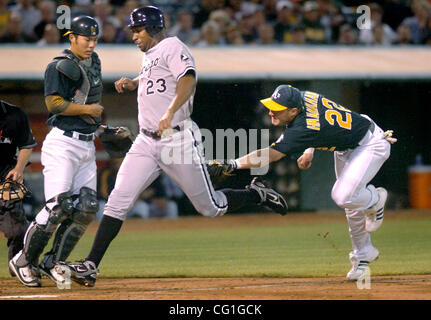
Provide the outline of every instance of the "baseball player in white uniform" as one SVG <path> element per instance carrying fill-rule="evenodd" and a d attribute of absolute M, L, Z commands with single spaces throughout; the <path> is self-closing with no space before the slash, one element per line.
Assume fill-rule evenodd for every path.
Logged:
<path fill-rule="evenodd" d="M 118 92 L 137 90 L 140 132 L 126 156 L 119 170 L 114 188 L 110 195 L 92 248 L 87 258 L 77 263 L 67 263 L 72 273 L 72 279 L 82 285 L 94 286 L 96 280 L 97 268 L 106 250 L 119 231 L 127 213 L 143 190 L 149 186 L 163 171 L 180 186 L 200 214 L 211 217 L 222 216 L 228 211 L 232 211 L 248 203 L 262 204 L 283 215 L 287 210 L 287 203 L 280 194 L 262 184 L 253 183 L 246 189 L 237 190 L 227 189 L 215 192 L 206 167 L 200 130 L 197 125 L 191 118 L 196 81 L 196 70 L 193 57 L 189 49 L 176 37 L 166 37 L 163 13 L 156 7 L 149 6 L 135 9 L 131 14 L 129 26 L 132 30 L 135 43 L 144 54 L 143 60 L 139 76 L 134 79 L 122 78 L 114 83 Z"/>

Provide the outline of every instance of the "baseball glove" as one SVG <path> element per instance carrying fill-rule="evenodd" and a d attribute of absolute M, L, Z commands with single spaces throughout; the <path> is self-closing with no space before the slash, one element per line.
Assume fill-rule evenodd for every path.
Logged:
<path fill-rule="evenodd" d="M 128 127 L 118 127 L 100 126 L 98 135 L 101 142 L 103 146 L 110 156 L 112 158 L 120 158 L 124 157 L 130 148 L 133 143 L 134 138 L 130 131 Z"/>
<path fill-rule="evenodd" d="M 18 201 L 20 201 L 24 199 L 25 195 L 29 193 L 28 189 L 22 184 L 9 178 L 5 180 L 0 183 L 0 200 L 13 202 Z"/>
<path fill-rule="evenodd" d="M 235 161 L 232 159 L 228 160 L 218 161 L 214 160 L 212 161 L 207 164 L 207 169 L 213 183 L 216 187 L 221 185 L 229 176 L 235 176 L 234 171 L 235 171 L 237 167 Z"/>

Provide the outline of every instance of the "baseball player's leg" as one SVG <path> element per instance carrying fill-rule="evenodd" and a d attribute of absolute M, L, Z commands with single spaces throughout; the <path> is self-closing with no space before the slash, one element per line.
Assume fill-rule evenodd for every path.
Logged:
<path fill-rule="evenodd" d="M 161 156 L 159 162 L 160 167 L 183 191 L 192 203 L 196 210 L 204 216 L 214 216 L 223 215 L 228 210 L 227 199 L 224 193 L 219 191 L 215 191 L 205 164 L 205 160 L 203 154 L 203 147 L 199 128 L 194 123 L 191 127 L 175 134 L 169 139 L 162 139 L 157 143 Z"/>
<path fill-rule="evenodd" d="M 145 138 L 140 135 L 136 139 L 130 150 L 123 161 L 117 175 L 115 186 L 110 195 L 92 247 L 91 251 L 86 259 L 95 269 L 100 263 L 110 243 L 116 236 L 121 228 L 122 222 L 126 219 L 128 211 L 133 207 L 134 203 L 143 190 L 149 186 L 160 174 L 160 169 L 151 154 L 151 148 Z M 80 284 L 90 285 L 94 285 L 95 278 L 90 280 L 85 272 L 83 276 L 76 272 L 72 264 L 72 278 Z"/>
<path fill-rule="evenodd" d="M 372 246 L 370 234 L 366 229 L 366 217 L 365 210 L 374 205 L 379 199 L 379 195 L 376 189 L 373 185 L 367 185 L 379 170 L 389 155 L 388 144 L 384 141 L 377 141 L 377 143 L 356 148 L 355 150 L 342 153 L 336 152 L 334 156 L 337 180 L 332 191 L 332 196 L 334 200 L 340 207 L 345 208 L 353 250 L 349 255 L 352 264 L 352 268 L 347 275 L 348 280 L 356 280 L 364 274 L 369 263 L 376 259 L 379 254 L 378 250 Z"/>
<path fill-rule="evenodd" d="M 344 163 L 342 170 L 337 170 L 337 180 L 333 187 L 331 195 L 336 204 L 342 208 L 354 210 L 365 210 L 371 207 L 377 202 L 379 197 L 378 193 L 373 185 L 367 185 L 374 177 L 380 169 L 383 164 L 389 156 L 388 142 L 382 139 L 380 143 L 371 145 L 361 146 L 342 156 L 337 152 L 335 161 L 343 161 Z M 339 157 L 346 158 L 342 160 Z"/>
<path fill-rule="evenodd" d="M 116 236 L 121 228 L 123 222 L 127 216 L 127 212 L 133 207 L 134 203 L 143 190 L 149 186 L 161 173 L 159 166 L 151 154 L 152 148 L 151 141 L 139 134 L 123 161 L 118 172 L 115 185 L 109 197 L 91 249 L 87 257 L 81 262 L 67 264 L 71 271 L 71 276 L 74 281 L 82 285 L 89 286 L 94 286 L 98 272 L 97 268 L 111 242 Z"/>
<path fill-rule="evenodd" d="M 56 282 L 58 281 L 62 282 L 64 279 L 63 275 L 57 273 L 55 267 L 56 261 L 65 261 L 68 257 L 78 242 L 85 232 L 88 226 L 94 218 L 98 209 L 98 203 L 95 190 L 83 186 L 80 191 L 78 202 L 74 209 L 72 214 L 58 226 L 56 230 L 52 248 L 50 251 L 45 254 L 39 266 L 40 270 L 52 280 Z"/>
<path fill-rule="evenodd" d="M 24 248 L 11 261 L 10 266 L 15 269 L 15 273 L 19 273 L 18 278 L 23 284 L 31 286 L 39 286 L 41 281 L 34 278 L 25 279 L 20 275 L 30 274 L 25 269 L 37 266 L 40 255 L 43 251 L 53 233 L 59 224 L 70 216 L 73 210 L 73 203 L 72 194 L 69 190 L 71 189 L 74 175 L 78 167 L 78 162 L 79 153 L 64 149 L 66 145 L 59 143 L 54 139 L 47 138 L 44 143 L 42 150 L 42 155 L 41 159 L 44 166 L 43 174 L 44 176 L 44 190 L 46 202 L 45 205 L 28 228 L 24 240 Z"/>
<path fill-rule="evenodd" d="M 353 280 L 361 275 L 358 272 L 359 262 L 363 259 L 365 260 L 372 249 L 371 238 L 369 233 L 365 229 L 365 215 L 363 210 L 357 210 L 345 209 L 346 216 L 348 224 L 349 232 L 353 250 L 349 254 L 349 258 L 351 261 L 352 267 L 348 273 L 347 278 Z M 350 156 L 353 151 L 340 152 L 335 152 L 334 157 L 335 173 L 338 181 Z"/>
<path fill-rule="evenodd" d="M 205 216 L 217 216 L 222 215 L 227 212 L 228 207 L 227 203 L 227 199 L 224 193 L 220 191 L 215 191 L 213 187 L 209 176 L 204 165 L 194 164 L 180 164 L 164 166 L 162 163 L 160 166 L 163 170 L 173 181 L 177 183 L 189 199 L 198 212 Z"/>
<path fill-rule="evenodd" d="M 72 214 L 66 219 L 60 223 L 56 230 L 52 248 L 49 252 L 46 253 L 40 265 L 40 269 L 52 279 L 52 271 L 49 275 L 50 270 L 53 271 L 56 261 L 65 261 L 79 240 L 83 235 L 87 227 L 94 219 L 98 209 L 98 204 L 96 188 L 97 180 L 96 174 L 97 170 L 94 152 L 84 163 L 83 161 L 75 175 L 73 182 L 72 191 L 74 202 L 74 209 Z"/>
<path fill-rule="evenodd" d="M 26 232 L 24 239 L 24 248 L 13 257 L 9 264 L 10 267 L 17 276 L 20 282 L 27 286 L 33 287 L 41 285 L 39 272 L 37 267 L 39 258 L 53 233 L 59 224 L 72 214 L 73 210 L 73 204 L 71 192 L 64 192 L 55 197 L 51 198 L 36 218 L 30 225 Z M 47 205 L 55 204 L 49 207 Z"/>
<path fill-rule="evenodd" d="M 151 153 L 151 145 L 148 137 L 139 135 L 121 164 L 120 168 L 117 175 L 114 188 L 111 193 L 106 204 L 104 214 L 123 221 L 127 218 L 127 212 L 131 210 L 137 199 L 144 190 L 160 175 L 161 171 L 155 159 Z"/>

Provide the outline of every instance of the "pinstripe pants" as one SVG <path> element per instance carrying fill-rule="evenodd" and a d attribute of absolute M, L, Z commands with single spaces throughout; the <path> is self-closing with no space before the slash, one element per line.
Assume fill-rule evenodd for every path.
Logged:
<path fill-rule="evenodd" d="M 142 133 L 138 135 L 122 163 L 117 176 L 115 186 L 110 195 L 103 214 L 124 221 L 128 212 L 133 206 L 140 194 L 164 171 L 184 192 L 198 212 L 205 216 L 219 216 L 225 214 L 228 208 L 226 196 L 221 191 L 215 191 L 212 184 L 204 162 L 203 147 L 200 130 L 196 123 L 189 120 L 182 131 L 178 131 L 169 137 L 160 139 L 155 139 Z"/>

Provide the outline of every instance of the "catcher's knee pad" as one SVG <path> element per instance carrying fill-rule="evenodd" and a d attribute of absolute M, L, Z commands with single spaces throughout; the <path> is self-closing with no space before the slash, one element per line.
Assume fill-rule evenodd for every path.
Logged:
<path fill-rule="evenodd" d="M 52 233 L 59 224 L 72 214 L 74 209 L 73 204 L 72 192 L 64 192 L 53 198 L 52 198 L 46 202 L 45 209 L 49 214 L 48 221 L 45 227 L 47 231 Z M 47 205 L 54 202 L 54 206 L 50 209 Z"/>
<path fill-rule="evenodd" d="M 80 191 L 79 197 L 79 201 L 75 209 L 72 220 L 77 223 L 87 225 L 93 220 L 99 208 L 99 203 L 97 199 L 97 192 L 87 187 L 83 187 Z"/>

